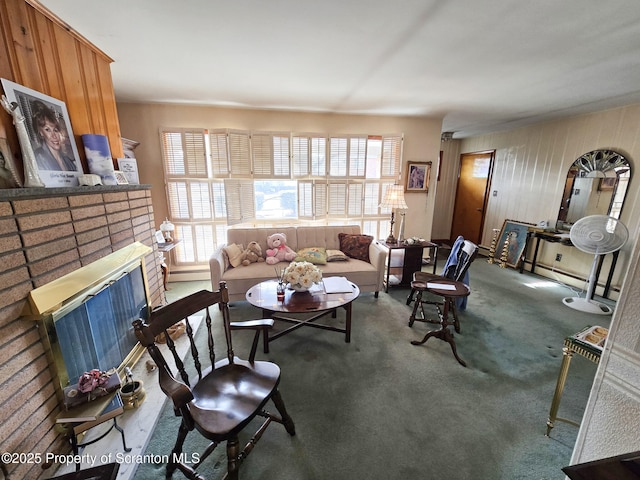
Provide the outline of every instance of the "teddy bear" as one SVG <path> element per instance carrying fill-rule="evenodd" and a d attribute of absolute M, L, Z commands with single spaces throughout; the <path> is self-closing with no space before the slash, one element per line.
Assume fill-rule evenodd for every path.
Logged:
<path fill-rule="evenodd" d="M 262 256 L 262 251 L 260 245 L 255 241 L 253 241 L 248 244 L 247 248 L 243 251 L 241 256 L 242 260 L 241 264 L 244 266 L 248 266 L 252 263 L 256 263 L 264 262 L 264 258 Z"/>
<path fill-rule="evenodd" d="M 267 244 L 269 247 L 266 252 L 267 257 L 266 259 L 266 263 L 271 265 L 283 261 L 292 261 L 297 255 L 295 251 L 286 245 L 286 235 L 283 233 L 274 233 L 267 238 Z"/>

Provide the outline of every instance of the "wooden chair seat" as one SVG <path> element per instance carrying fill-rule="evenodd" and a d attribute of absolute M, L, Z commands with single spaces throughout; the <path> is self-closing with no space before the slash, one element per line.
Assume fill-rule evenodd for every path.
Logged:
<path fill-rule="evenodd" d="M 190 411 L 199 432 L 208 439 L 215 441 L 224 441 L 229 434 L 240 432 L 255 416 L 255 412 L 263 408 L 277 387 L 280 376 L 280 368 L 275 364 L 268 362 L 257 361 L 252 364 L 237 358 L 230 365 L 226 359 L 217 362 L 214 370 L 210 370 L 192 389 L 194 398 L 190 403 Z"/>

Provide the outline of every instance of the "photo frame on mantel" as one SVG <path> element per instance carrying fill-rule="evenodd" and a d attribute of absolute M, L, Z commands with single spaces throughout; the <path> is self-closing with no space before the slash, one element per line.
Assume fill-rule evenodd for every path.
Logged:
<path fill-rule="evenodd" d="M 407 162 L 405 183 L 404 191 L 407 193 L 414 192 L 421 192 L 428 193 L 430 177 L 430 173 L 432 162 L 414 162 L 410 161 Z"/>
<path fill-rule="evenodd" d="M 36 160 L 39 176 L 46 187 L 59 187 L 78 186 L 78 176 L 84 173 L 78 152 L 65 102 L 3 78 L 1 82 L 8 101 L 17 103 L 22 114 L 25 118 L 25 125 Z"/>

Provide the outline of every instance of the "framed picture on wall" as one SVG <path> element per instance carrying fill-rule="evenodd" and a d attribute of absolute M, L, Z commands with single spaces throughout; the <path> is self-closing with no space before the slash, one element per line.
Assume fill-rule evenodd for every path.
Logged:
<path fill-rule="evenodd" d="M 496 247 L 495 258 L 501 261 L 505 248 L 505 244 L 508 240 L 506 260 L 507 265 L 514 268 L 518 268 L 523 258 L 528 237 L 529 228 L 534 224 L 511 220 L 505 220 Z"/>
<path fill-rule="evenodd" d="M 20 111 L 25 118 L 25 126 L 35 157 L 39 176 L 46 187 L 55 187 L 78 186 L 78 176 L 84 173 L 82 167 L 66 106 L 64 102 L 3 78 L 1 80 L 7 100 L 18 104 Z"/>
<path fill-rule="evenodd" d="M 404 192 L 423 192 L 428 193 L 428 191 L 430 176 L 431 162 L 412 162 L 407 162 L 405 184 Z"/>

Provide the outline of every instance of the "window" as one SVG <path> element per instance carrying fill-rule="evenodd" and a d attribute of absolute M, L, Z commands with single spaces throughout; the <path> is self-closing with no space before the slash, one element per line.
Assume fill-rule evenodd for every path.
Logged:
<path fill-rule="evenodd" d="M 324 221 L 329 224 L 348 223 L 360 224 L 363 232 L 378 237 L 385 236 L 389 226 L 389 212 L 381 210 L 379 206 L 386 188 L 399 178 L 402 155 L 402 135 L 324 135 L 316 133 L 254 132 L 225 129 L 162 129 L 161 140 L 167 198 L 171 220 L 176 226 L 176 236 L 182 241 L 175 249 L 177 265 L 204 265 L 217 246 L 226 243 L 226 229 L 231 225 L 242 224 L 262 226 Z"/>

